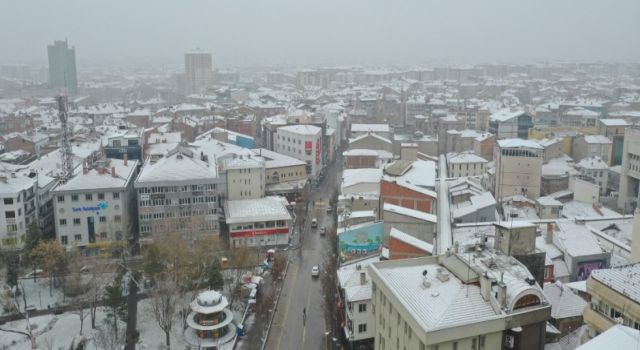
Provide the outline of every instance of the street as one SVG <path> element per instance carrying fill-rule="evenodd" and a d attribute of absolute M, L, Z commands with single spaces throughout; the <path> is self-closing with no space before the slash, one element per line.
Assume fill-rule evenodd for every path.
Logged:
<path fill-rule="evenodd" d="M 340 181 L 338 160 L 328 167 L 327 173 L 319 188 L 311 191 L 308 201 L 308 215 L 304 218 L 305 225 L 300 235 L 293 238 L 293 243 L 301 248 L 289 253 L 290 263 L 289 271 L 285 279 L 281 298 L 273 322 L 266 349 L 325 349 L 327 327 L 324 316 L 321 278 L 312 278 L 311 273 L 312 266 L 319 265 L 321 272 L 326 254 L 330 248 L 327 239 L 319 233 L 321 227 L 326 227 L 328 231 L 334 229 L 335 225 L 333 215 L 327 212 L 329 201 Z M 312 229 L 310 221 L 315 217 L 318 221 L 318 229 Z M 303 322 L 303 312 L 306 308 L 306 322 Z"/>

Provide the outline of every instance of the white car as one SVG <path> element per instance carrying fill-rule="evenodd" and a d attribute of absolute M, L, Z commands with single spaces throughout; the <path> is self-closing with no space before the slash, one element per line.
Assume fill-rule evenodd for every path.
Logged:
<path fill-rule="evenodd" d="M 312 277 L 319 277 L 320 273 L 319 268 L 320 267 L 316 265 L 312 267 L 311 274 Z"/>

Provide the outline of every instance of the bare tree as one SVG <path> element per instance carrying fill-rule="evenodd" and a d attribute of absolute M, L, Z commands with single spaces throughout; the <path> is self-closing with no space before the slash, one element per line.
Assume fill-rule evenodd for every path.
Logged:
<path fill-rule="evenodd" d="M 124 332 L 114 331 L 113 327 L 114 326 L 107 322 L 102 326 L 97 328 L 97 330 L 94 334 L 93 340 L 95 345 L 97 349 L 106 350 L 120 350 L 124 346 L 125 340 Z"/>
<path fill-rule="evenodd" d="M 88 304 L 92 329 L 96 329 L 97 308 L 100 304 L 104 292 L 105 286 L 112 282 L 112 278 L 110 278 L 108 273 L 109 266 L 106 264 L 96 264 L 90 268 L 90 278 L 87 284 L 86 300 Z"/>
<path fill-rule="evenodd" d="M 274 281 L 280 278 L 286 267 L 287 263 L 287 259 L 286 255 L 282 254 L 277 254 L 274 258 L 273 265 L 272 263 L 271 270 L 271 274 L 273 277 Z"/>
<path fill-rule="evenodd" d="M 228 283 L 230 290 L 229 307 L 231 308 L 236 300 L 241 296 L 242 290 L 241 288 L 243 284 L 242 277 L 246 272 L 247 267 L 251 265 L 252 252 L 249 248 L 243 247 L 239 247 L 232 250 L 230 255 L 230 264 L 233 270 L 228 270 Z"/>
<path fill-rule="evenodd" d="M 168 349 L 170 346 L 170 335 L 176 315 L 176 304 L 178 297 L 178 288 L 175 280 L 169 278 L 158 282 L 151 296 L 151 308 L 154 317 L 159 327 L 162 329 L 165 334 L 165 343 Z"/>
<path fill-rule="evenodd" d="M 24 289 L 22 284 L 20 281 L 20 287 L 23 291 L 22 294 L 24 306 L 24 312 L 19 312 L 20 309 L 17 297 L 17 293 L 14 293 L 14 304 L 16 309 L 24 318 L 26 322 L 26 331 L 8 329 L 0 327 L 0 331 L 3 331 L 11 333 L 20 334 L 25 336 L 30 340 L 32 350 L 37 348 L 36 339 L 37 335 L 33 331 L 30 321 L 29 315 L 29 311 L 27 310 L 27 306 L 26 293 L 24 293 Z"/>

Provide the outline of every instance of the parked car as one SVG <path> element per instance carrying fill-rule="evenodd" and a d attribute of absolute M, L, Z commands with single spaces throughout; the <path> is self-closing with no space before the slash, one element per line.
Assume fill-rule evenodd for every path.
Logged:
<path fill-rule="evenodd" d="M 311 274 L 312 277 L 319 277 L 320 273 L 319 268 L 320 267 L 316 265 L 312 267 Z"/>
<path fill-rule="evenodd" d="M 43 273 L 43 270 L 41 269 L 35 269 L 25 275 L 24 276 L 23 278 L 27 279 L 36 277 L 41 277 Z"/>

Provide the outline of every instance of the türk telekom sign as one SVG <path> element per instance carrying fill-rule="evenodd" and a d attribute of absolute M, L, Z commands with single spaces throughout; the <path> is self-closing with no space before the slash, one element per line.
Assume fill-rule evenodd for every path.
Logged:
<path fill-rule="evenodd" d="M 309 154 L 312 152 L 313 148 L 313 142 L 311 141 L 305 141 L 305 151 L 308 155 Z"/>

